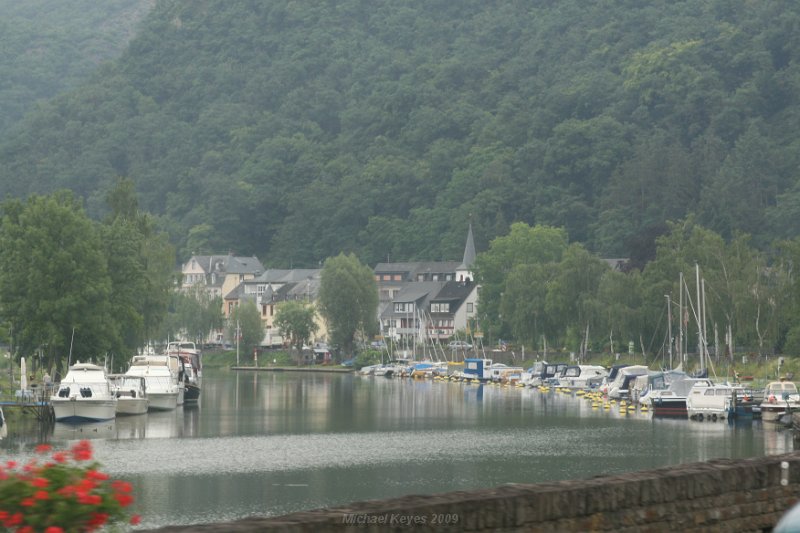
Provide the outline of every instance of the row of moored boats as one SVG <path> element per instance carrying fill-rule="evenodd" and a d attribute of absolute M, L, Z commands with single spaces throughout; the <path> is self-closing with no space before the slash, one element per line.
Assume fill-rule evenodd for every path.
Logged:
<path fill-rule="evenodd" d="M 202 378 L 201 352 L 191 342 L 170 342 L 162 354 L 149 353 L 134 356 L 127 371 L 123 374 L 109 374 L 104 367 L 90 363 L 77 363 L 69 367 L 69 371 L 61 382 L 57 384 L 50 399 L 56 422 L 93 422 L 113 419 L 119 415 L 137 415 L 152 411 L 169 411 L 185 404 L 198 403 Z"/>
<path fill-rule="evenodd" d="M 760 418 L 766 422 L 790 424 L 792 412 L 800 411 L 800 395 L 795 384 L 787 380 L 770 381 L 764 388 L 755 389 L 740 383 L 719 382 L 705 376 L 692 376 L 680 370 L 654 371 L 643 365 L 615 365 L 610 368 L 595 365 L 537 362 L 528 369 L 493 362 L 485 359 L 465 359 L 462 365 L 432 362 L 416 362 L 402 360 L 361 369 L 360 374 L 390 377 L 410 377 L 473 383 L 495 383 L 519 387 L 537 387 L 543 391 L 554 390 L 592 392 L 611 401 L 625 401 L 629 404 L 637 404 L 655 416 L 689 418 L 695 420 L 723 420 Z"/>

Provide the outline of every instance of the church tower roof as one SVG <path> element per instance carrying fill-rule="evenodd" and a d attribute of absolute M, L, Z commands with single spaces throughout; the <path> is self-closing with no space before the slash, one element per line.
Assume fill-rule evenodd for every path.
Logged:
<path fill-rule="evenodd" d="M 470 222 L 462 263 L 457 270 L 460 271 L 470 271 L 476 257 L 472 226 Z"/>

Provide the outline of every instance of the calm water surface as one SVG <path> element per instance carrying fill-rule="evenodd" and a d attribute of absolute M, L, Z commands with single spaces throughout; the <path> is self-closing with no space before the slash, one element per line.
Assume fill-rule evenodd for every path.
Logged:
<path fill-rule="evenodd" d="M 792 432 L 762 426 L 760 422 L 737 424 L 655 419 L 647 414 L 592 409 L 586 399 L 558 393 L 543 394 L 537 390 L 328 374 L 206 372 L 200 406 L 118 419 L 114 422 L 84 426 L 58 424 L 47 434 L 11 427 L 9 438 L 0 442 L 0 454 L 23 459 L 42 439 L 59 446 L 80 438 L 92 438 L 98 460 L 111 475 L 131 481 L 135 485 L 136 509 L 146 527 L 227 520 L 252 515 L 276 515 L 370 499 L 497 486 L 506 483 L 525 483 L 589 477 L 722 457 L 741 458 L 792 451 Z"/>

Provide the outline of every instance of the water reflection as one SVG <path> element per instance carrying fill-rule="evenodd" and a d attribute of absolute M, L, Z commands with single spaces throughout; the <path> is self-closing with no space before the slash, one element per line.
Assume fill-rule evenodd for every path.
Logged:
<path fill-rule="evenodd" d="M 648 413 L 626 411 L 616 405 L 608 409 L 598 408 L 576 395 L 534 390 L 424 381 L 370 378 L 348 375 L 273 373 L 206 373 L 200 405 L 118 419 L 110 424 L 81 426 L 57 425 L 43 437 L 27 430 L 0 442 L 0 450 L 7 455 L 29 455 L 35 443 L 51 439 L 56 442 L 92 438 L 97 458 L 112 475 L 132 480 L 138 491 L 137 512 L 143 515 L 145 527 L 232 519 L 250 515 L 272 515 L 369 499 L 496 486 L 505 483 L 527 483 L 610 474 L 722 457 L 748 457 L 792 451 L 792 432 L 755 423 L 735 424 L 652 418 Z"/>
<path fill-rule="evenodd" d="M 57 422 L 53 426 L 52 439 L 62 441 L 92 439 L 107 439 L 116 437 L 115 420 L 101 422 L 78 424 L 72 424 Z"/>

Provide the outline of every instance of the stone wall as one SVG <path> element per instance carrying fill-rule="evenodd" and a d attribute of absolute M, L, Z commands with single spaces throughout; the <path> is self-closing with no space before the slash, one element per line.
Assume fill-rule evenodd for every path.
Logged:
<path fill-rule="evenodd" d="M 429 496 L 408 496 L 400 498 L 355 503 L 342 507 L 295 513 L 279 517 L 245 519 L 229 523 L 160 528 L 159 532 L 242 532 L 269 531 L 322 533 L 350 529 L 362 531 L 528 531 L 553 532 L 576 531 L 718 531 L 722 532 L 769 531 L 786 511 L 800 498 L 800 452 L 785 455 L 739 460 L 724 459 L 662 468 L 614 476 L 536 484 L 512 484 L 484 490 L 454 492 Z"/>

